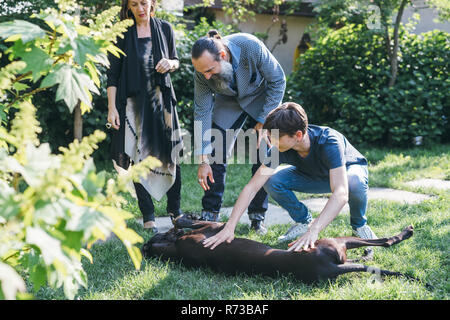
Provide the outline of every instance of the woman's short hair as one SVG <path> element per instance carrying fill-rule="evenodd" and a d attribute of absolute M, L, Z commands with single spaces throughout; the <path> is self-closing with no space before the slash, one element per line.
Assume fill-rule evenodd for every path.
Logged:
<path fill-rule="evenodd" d="M 216 61 L 220 61 L 220 50 L 222 50 L 224 46 L 222 42 L 222 38 L 217 30 L 209 30 L 206 36 L 202 37 L 195 42 L 193 46 L 191 51 L 191 55 L 193 59 L 197 59 L 201 57 L 205 50 L 206 50 L 213 56 Z"/>
<path fill-rule="evenodd" d="M 300 130 L 305 135 L 308 125 L 308 119 L 305 111 L 299 104 L 292 102 L 286 102 L 272 110 L 267 116 L 263 128 L 268 130 L 277 129 L 279 130 L 279 137 L 286 135 L 293 136 L 296 132 Z"/>

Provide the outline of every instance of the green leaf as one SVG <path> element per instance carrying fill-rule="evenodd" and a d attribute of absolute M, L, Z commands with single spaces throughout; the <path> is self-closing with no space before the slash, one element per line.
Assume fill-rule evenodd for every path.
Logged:
<path fill-rule="evenodd" d="M 0 104 L 0 126 L 4 123 L 6 123 L 7 115 L 5 111 L 5 109 L 6 109 L 4 105 Z"/>
<path fill-rule="evenodd" d="M 25 283 L 21 277 L 17 273 L 13 268 L 6 264 L 0 262 L 0 296 L 7 300 L 11 300 L 15 299 L 18 292 L 26 292 L 26 287 Z"/>
<path fill-rule="evenodd" d="M 105 240 L 105 237 L 109 236 L 110 233 L 114 226 L 114 223 L 107 217 L 103 214 L 91 208 L 87 207 L 82 207 L 72 204 L 70 207 L 70 214 L 71 218 L 67 222 L 66 229 L 72 231 L 84 231 L 84 240 L 88 240 L 93 233 L 101 239 Z M 99 231 L 101 234 L 100 236 L 98 233 Z"/>
<path fill-rule="evenodd" d="M 50 12 L 49 13 L 40 11 L 42 12 L 38 14 L 33 15 L 38 18 L 39 18 L 44 21 L 54 30 L 66 35 L 68 37 L 72 40 L 77 36 L 77 34 L 75 26 L 73 22 L 74 21 L 65 21 L 61 19 L 57 16 Z"/>
<path fill-rule="evenodd" d="M 36 264 L 29 269 L 29 274 L 30 280 L 33 284 L 34 293 L 38 291 L 40 287 L 44 286 L 46 284 L 47 276 L 47 272 L 45 267 L 40 264 Z"/>
<path fill-rule="evenodd" d="M 116 225 L 122 224 L 125 225 L 124 221 L 133 218 L 134 216 L 133 214 L 129 212 L 115 207 L 107 206 L 102 206 L 102 207 L 98 209 L 104 214 L 110 218 Z"/>
<path fill-rule="evenodd" d="M 58 84 L 55 101 L 64 100 L 71 112 L 72 112 L 79 100 L 91 107 L 91 97 L 89 90 L 97 94 L 100 94 L 94 83 L 84 71 L 65 64 L 63 65 L 58 65 L 55 70 L 45 77 L 41 84 L 41 88 L 46 87 L 50 87 Z"/>
<path fill-rule="evenodd" d="M 100 42 L 95 40 L 91 37 L 87 36 L 78 36 L 72 40 L 68 40 L 66 45 L 59 49 L 57 54 L 61 54 L 71 50 L 73 50 L 74 54 L 74 59 L 80 66 L 84 66 L 87 60 L 88 62 L 89 55 L 95 57 L 101 54 L 100 48 L 101 46 Z"/>
<path fill-rule="evenodd" d="M 34 83 L 41 77 L 41 75 L 46 73 L 50 70 L 53 63 L 53 59 L 41 48 L 37 47 L 33 44 L 26 44 L 24 45 L 22 41 L 18 39 L 15 43 L 11 50 L 14 57 L 18 57 L 26 63 L 26 67 L 20 73 L 26 73 L 30 71 L 32 72 L 32 77 Z"/>
<path fill-rule="evenodd" d="M 0 190 L 2 190 L 1 194 L 0 195 L 0 217 L 2 217 L 8 220 L 12 217 L 17 216 L 20 212 L 20 203 L 15 200 L 13 195 L 7 195 L 3 194 L 4 190 L 1 181 L 0 182 Z"/>
<path fill-rule="evenodd" d="M 45 175 L 47 170 L 51 167 L 60 165 L 57 157 L 51 154 L 50 147 L 48 143 L 41 144 L 39 147 L 35 147 L 32 143 L 28 143 L 26 149 L 27 163 L 22 166 L 14 157 L 5 157 L 0 154 L 0 165 L 7 171 L 20 173 L 29 186 L 35 187 L 39 185 Z"/>
<path fill-rule="evenodd" d="M 105 184 L 106 179 L 105 172 L 96 173 L 95 165 L 93 159 L 89 158 L 84 164 L 84 166 L 81 171 L 75 174 L 71 177 L 78 191 L 82 198 L 86 196 L 93 197 L 100 193 Z"/>
<path fill-rule="evenodd" d="M 27 159 L 27 163 L 24 167 L 26 171 L 27 183 L 32 186 L 36 186 L 40 184 L 42 179 L 50 168 L 54 168 L 59 166 L 59 160 L 56 156 L 51 154 L 50 144 L 44 143 L 37 147 L 29 143 L 26 150 Z"/>
<path fill-rule="evenodd" d="M 7 181 L 2 180 L 0 176 L 0 189 L 1 191 L 0 196 L 0 200 L 2 196 L 5 197 L 11 196 L 15 195 L 15 191 L 7 182 Z M 5 149 L 1 148 L 0 149 L 0 165 L 2 164 L 2 160 L 3 161 L 9 157 L 7 152 Z M 2 171 L 7 171 L 3 168 L 2 166 Z M 1 205 L 0 207 L 1 209 Z"/>
<path fill-rule="evenodd" d="M 12 40 L 19 38 L 25 43 L 33 40 L 37 38 L 42 38 L 46 35 L 45 31 L 38 26 L 27 21 L 21 20 L 16 20 L 0 23 L 0 38 Z M 10 37 L 15 37 L 11 39 Z"/>
<path fill-rule="evenodd" d="M 63 230 L 64 238 L 62 242 L 63 245 L 70 248 L 75 250 L 78 251 L 81 249 L 83 235 L 83 231 L 71 231 Z"/>
<path fill-rule="evenodd" d="M 17 92 L 19 92 L 25 90 L 29 88 L 29 86 L 23 83 L 17 82 L 16 81 L 13 85 L 14 90 Z M 1 105 L 0 108 L 1 110 Z"/>
<path fill-rule="evenodd" d="M 37 204 L 35 207 L 34 217 L 36 221 L 41 221 L 49 225 L 55 225 L 58 221 L 58 219 L 64 218 L 66 213 L 67 208 L 70 203 L 71 202 L 63 198 L 56 201 L 49 201 L 44 204 L 39 206 Z"/>
<path fill-rule="evenodd" d="M 70 260 L 63 254 L 60 241 L 52 237 L 42 229 L 37 227 L 28 227 L 26 230 L 26 242 L 33 245 L 37 246 L 40 250 L 43 259 L 46 265 L 48 266 L 52 264 L 57 260 L 63 264 L 69 262 L 68 265 L 70 265 Z"/>
<path fill-rule="evenodd" d="M 141 251 L 138 247 L 134 246 L 126 246 L 127 248 L 127 250 L 134 265 L 136 270 L 139 270 L 142 262 L 142 255 Z"/>
<path fill-rule="evenodd" d="M 88 71 L 91 78 L 94 82 L 97 87 L 100 87 L 101 85 L 100 80 L 98 76 L 98 72 L 99 73 L 97 69 L 91 61 L 88 61 L 85 65 Z M 89 117 L 88 119 L 90 119 Z"/>
<path fill-rule="evenodd" d="M 89 260 L 92 265 L 93 263 L 93 258 L 90 252 L 87 250 L 83 248 L 81 249 L 80 250 L 80 254 L 85 257 Z"/>

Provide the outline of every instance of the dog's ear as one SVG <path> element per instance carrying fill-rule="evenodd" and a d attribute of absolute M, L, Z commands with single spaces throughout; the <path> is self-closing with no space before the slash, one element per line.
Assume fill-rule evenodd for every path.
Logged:
<path fill-rule="evenodd" d="M 141 249 L 141 253 L 144 258 L 148 258 L 151 257 L 151 247 L 152 245 L 152 244 L 148 242 L 150 241 L 147 242 L 143 245 Z"/>
<path fill-rule="evenodd" d="M 148 240 L 146 244 L 152 245 L 150 244 L 155 243 L 165 242 L 166 233 L 156 233 L 153 237 Z"/>
<path fill-rule="evenodd" d="M 184 230 L 182 229 L 173 228 L 168 232 L 166 234 L 166 238 L 165 236 L 164 242 L 169 243 L 174 243 L 180 237 L 184 235 Z"/>

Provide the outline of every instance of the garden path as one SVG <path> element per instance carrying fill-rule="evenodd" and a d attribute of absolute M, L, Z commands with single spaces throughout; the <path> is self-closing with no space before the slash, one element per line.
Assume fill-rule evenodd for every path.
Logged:
<path fill-rule="evenodd" d="M 370 188 L 368 194 L 369 200 L 378 199 L 392 201 L 409 204 L 416 204 L 431 198 L 432 196 L 425 194 L 418 193 L 402 190 L 387 188 Z M 269 204 L 268 212 L 266 214 L 265 224 L 269 226 L 277 224 L 291 224 L 293 222 L 286 210 L 276 205 Z M 422 179 L 420 180 L 412 181 L 406 184 L 415 187 L 430 187 L 449 190 L 450 188 L 450 181 L 434 179 Z M 323 197 L 319 198 L 313 198 L 302 200 L 302 201 L 312 212 L 320 212 L 325 205 L 328 199 Z M 156 217 L 156 223 L 160 232 L 165 232 L 172 228 L 172 224 L 169 217 Z M 233 208 L 231 207 L 221 208 L 221 215 L 228 217 L 231 213 Z M 247 214 L 245 214 L 241 217 L 240 222 L 245 224 L 249 224 L 249 219 Z M 346 205 L 341 212 L 348 212 L 348 205 Z"/>

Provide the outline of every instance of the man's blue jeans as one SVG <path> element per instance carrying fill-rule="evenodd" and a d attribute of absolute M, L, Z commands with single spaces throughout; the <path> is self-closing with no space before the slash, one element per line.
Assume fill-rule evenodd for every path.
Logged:
<path fill-rule="evenodd" d="M 314 180 L 300 173 L 295 166 L 289 166 L 280 170 L 270 177 L 264 186 L 267 193 L 282 207 L 286 210 L 295 222 L 300 223 L 309 223 L 312 219 L 307 207 L 301 202 L 297 198 L 293 191 L 297 191 L 303 193 L 331 193 L 329 180 Z M 365 215 L 367 207 L 368 175 L 367 165 L 350 165 L 347 169 L 349 191 L 350 223 L 354 230 L 366 224 L 367 220 Z"/>

